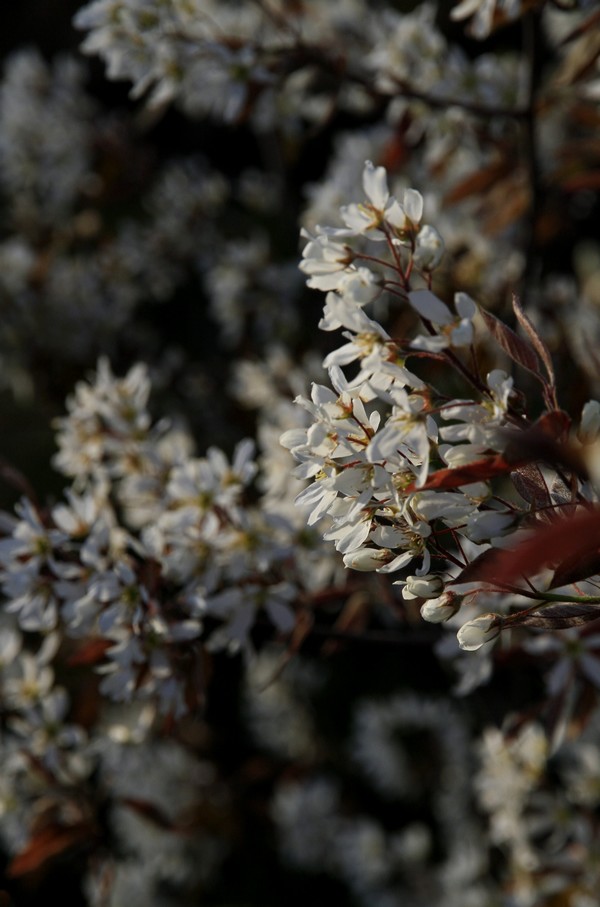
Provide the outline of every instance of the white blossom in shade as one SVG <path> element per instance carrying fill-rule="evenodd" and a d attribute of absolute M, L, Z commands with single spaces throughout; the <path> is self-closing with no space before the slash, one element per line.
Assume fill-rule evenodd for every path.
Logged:
<path fill-rule="evenodd" d="M 133 636 L 128 629 L 114 627 L 111 632 L 112 644 L 107 651 L 108 662 L 97 669 L 99 673 L 104 675 L 100 685 L 101 692 L 109 698 L 119 702 L 132 702 L 137 688 L 139 669 L 145 662 L 145 656 L 139 640 Z"/>
<path fill-rule="evenodd" d="M 453 319 L 452 314 L 446 305 L 428 289 L 411 291 L 408 295 L 408 299 L 410 304 L 419 315 L 423 318 L 440 325 L 448 325 L 452 323 Z"/>
<path fill-rule="evenodd" d="M 467 518 L 467 524 L 463 531 L 464 535 L 472 541 L 478 544 L 493 538 L 503 535 L 514 522 L 514 514 L 490 510 L 488 511 L 481 511 L 470 514 Z"/>
<path fill-rule="evenodd" d="M 45 661 L 43 657 L 37 656 L 27 652 L 22 652 L 12 671 L 4 680 L 4 695 L 9 706 L 22 710 L 40 704 L 50 692 L 54 683 L 54 671 Z"/>
<path fill-rule="evenodd" d="M 14 627 L 3 622 L 0 625 L 0 677 L 2 672 L 12 665 L 21 651 L 23 642 L 21 633 Z"/>
<path fill-rule="evenodd" d="M 364 203 L 340 207 L 340 215 L 346 226 L 347 230 L 336 231 L 337 235 L 344 236 L 348 230 L 353 235 L 367 234 L 369 239 L 377 241 L 386 241 L 387 237 L 384 223 L 393 234 L 399 234 L 403 237 L 406 231 L 415 230 L 422 214 L 423 201 L 420 193 L 411 189 L 405 191 L 402 206 L 395 197 L 388 195 L 386 168 L 376 167 L 368 160 L 363 169 L 363 188 L 368 200 Z M 410 214 L 405 209 L 404 205 L 408 206 Z"/>
<path fill-rule="evenodd" d="M 55 525 L 66 537 L 75 538 L 86 538 L 100 518 L 106 519 L 105 511 L 108 505 L 106 497 L 101 488 L 95 488 L 84 494 L 80 495 L 68 487 L 64 493 L 68 503 L 62 503 L 55 505 L 52 509 L 52 518 Z"/>
<path fill-rule="evenodd" d="M 248 653 L 251 649 L 249 635 L 257 614 L 262 608 L 278 632 L 286 636 L 294 629 L 295 617 L 292 604 L 296 596 L 296 590 L 292 584 L 284 582 L 270 586 L 262 586 L 250 583 L 242 587 L 232 587 L 222 592 L 206 597 L 203 609 L 205 614 L 217 617 L 222 623 L 211 635 L 206 646 L 212 650 L 226 649 L 231 653 L 241 651 Z"/>
<path fill-rule="evenodd" d="M 593 730 L 591 734 L 583 734 L 581 738 L 564 744 L 561 748 L 561 754 L 565 756 L 565 763 L 561 773 L 568 793 L 569 800 L 578 805 L 593 809 L 597 807 L 600 796 L 600 749 L 597 742 L 597 736 Z"/>
<path fill-rule="evenodd" d="M 291 781 L 279 785 L 271 806 L 271 813 L 278 832 L 279 846 L 283 856 L 289 863 L 305 870 L 314 871 L 326 870 L 331 866 L 339 824 L 338 812 L 340 796 L 337 783 L 325 777 L 317 777 L 301 781 Z"/>
<path fill-rule="evenodd" d="M 220 823 L 194 822 L 194 816 L 205 811 L 224 822 L 229 818 L 229 793 L 218 778 L 216 768 L 209 760 L 200 758 L 174 739 L 159 739 L 151 737 L 141 743 L 124 745 L 105 738 L 97 743 L 100 756 L 98 770 L 103 785 L 114 793 L 113 805 L 107 818 L 112 832 L 120 843 L 127 844 L 128 858 L 124 867 L 135 868 L 134 878 L 144 882 L 139 893 L 132 885 L 132 879 L 118 881 L 111 903 L 116 907 L 121 891 L 130 894 L 133 904 L 141 903 L 139 896 L 151 892 L 152 903 L 160 903 L 164 887 L 184 898 L 214 878 L 231 848 L 227 835 L 220 832 Z M 174 826 L 173 831 L 149 820 L 126 804 L 127 799 L 140 802 L 158 811 Z M 190 829 L 189 834 L 176 830 L 178 825 Z"/>
<path fill-rule="evenodd" d="M 470 741 L 460 714 L 448 701 L 402 693 L 383 700 L 363 700 L 356 708 L 350 745 L 353 759 L 362 770 L 369 782 L 386 797 L 406 801 L 429 802 L 441 834 L 451 854 L 448 858 L 450 866 L 465 841 L 472 839 L 473 831 L 469 818 L 470 784 Z M 437 768 L 432 776 L 424 770 L 423 751 L 430 752 Z M 418 756 L 413 747 L 414 734 L 421 740 Z"/>
<path fill-rule="evenodd" d="M 390 851 L 388 836 L 380 824 L 371 818 L 357 817 L 340 822 L 340 829 L 335 841 L 335 857 L 339 873 L 347 882 L 350 888 L 358 894 L 362 899 L 366 899 L 391 879 L 393 872 L 393 855 Z"/>
<path fill-rule="evenodd" d="M 460 647 L 467 651 L 475 651 L 498 636 L 501 630 L 501 619 L 498 614 L 490 613 L 480 616 L 464 623 L 457 633 L 457 637 Z"/>
<path fill-rule="evenodd" d="M 384 92 L 393 93 L 397 90 L 398 85 L 412 80 L 417 72 L 422 91 L 428 91 L 440 81 L 443 68 L 441 63 L 447 52 L 445 41 L 434 22 L 435 10 L 429 3 L 418 6 L 414 12 L 407 14 L 401 14 L 387 8 L 375 20 L 374 39 L 371 50 L 366 62 L 368 67 L 374 73 L 377 87 Z"/>
<path fill-rule="evenodd" d="M 417 290 L 409 293 L 409 302 L 422 318 L 436 326 L 438 333 L 418 336 L 411 341 L 411 348 L 426 350 L 432 352 L 438 352 L 449 347 L 458 348 L 472 344 L 474 335 L 472 322 L 478 308 L 466 293 L 456 293 L 454 299 L 457 316 L 453 315 L 446 305 L 428 290 Z"/>
<path fill-rule="evenodd" d="M 491 823 L 490 832 L 491 839 L 495 844 L 508 847 L 517 866 L 530 870 L 540 864 L 528 837 L 524 814 L 533 791 L 542 780 L 548 755 L 548 741 L 539 725 L 529 723 L 511 739 L 506 739 L 500 730 L 490 727 L 484 733 L 479 746 L 480 768 L 475 778 L 475 788 L 480 806 L 489 814 Z"/>
<path fill-rule="evenodd" d="M 299 656 L 284 664 L 286 653 L 284 648 L 266 648 L 261 651 L 248 663 L 243 692 L 243 712 L 245 721 L 256 743 L 284 759 L 312 762 L 320 748 L 309 699 L 310 693 L 321 688 L 324 678 L 319 666 L 303 659 Z"/>
<path fill-rule="evenodd" d="M 575 676 L 579 675 L 584 678 L 596 688 L 600 688 L 600 638 L 598 634 L 583 635 L 575 628 L 569 628 L 553 634 L 541 633 L 525 641 L 524 646 L 527 651 L 544 659 L 551 658 L 554 662 L 545 675 L 545 681 L 548 694 L 553 697 L 561 695 L 569 688 Z"/>
<path fill-rule="evenodd" d="M 47 65 L 37 50 L 32 48 L 14 53 L 6 62 L 4 78 L 0 91 L 0 184 L 11 193 L 14 218 L 26 235 L 34 223 L 49 224 L 66 216 L 84 184 L 92 154 L 90 124 L 95 113 L 93 101 L 83 90 L 85 71 L 80 62 L 67 56 L 59 57 L 51 68 Z"/>
<path fill-rule="evenodd" d="M 475 38 L 482 39 L 488 37 L 494 26 L 495 15 L 502 21 L 509 21 L 519 16 L 523 8 L 522 0 L 458 0 L 451 12 L 451 18 L 458 21 L 470 19 L 469 31 Z"/>
<path fill-rule="evenodd" d="M 207 258 L 204 282 L 210 298 L 210 310 L 212 318 L 219 324 L 223 344 L 232 347 L 253 335 L 261 345 L 286 333 L 293 332 L 298 322 L 297 294 L 302 284 L 302 277 L 295 263 L 287 261 L 281 262 L 275 261 L 271 244 L 265 234 L 259 232 L 247 238 L 239 238 L 222 243 L 218 253 Z"/>
<path fill-rule="evenodd" d="M 382 241 L 386 238 L 384 232 L 378 228 L 388 219 L 392 222 L 398 221 L 403 225 L 406 219 L 403 212 L 395 198 L 390 197 L 387 185 L 387 175 L 384 167 L 375 167 L 372 162 L 366 161 L 363 172 L 363 189 L 367 199 L 365 203 L 342 206 L 339 212 L 351 235 L 369 234 L 369 238 Z"/>
<path fill-rule="evenodd" d="M 445 249 L 443 239 L 435 228 L 429 225 L 422 225 L 416 237 L 416 244 L 413 259 L 416 268 L 422 271 L 431 272 L 435 270 L 439 265 L 443 257 Z"/>
<path fill-rule="evenodd" d="M 13 570 L 20 569 L 26 564 L 28 569 L 33 572 L 37 571 L 51 560 L 54 549 L 60 546 L 66 539 L 66 535 L 58 530 L 49 528 L 43 525 L 39 514 L 33 504 L 28 500 L 24 498 L 16 505 L 15 510 L 19 518 L 13 527 L 12 535 L 0 540 L 0 563 L 9 573 Z"/>
<path fill-rule="evenodd" d="M 376 322 L 369 318 L 363 310 L 364 306 L 373 300 L 380 290 L 377 278 L 372 271 L 360 266 L 355 270 L 344 275 L 337 283 L 336 290 L 328 293 L 323 312 L 323 317 L 319 323 L 320 329 L 329 331 L 344 327 L 356 334 L 373 334 L 381 338 L 389 339 L 384 329 Z"/>
<path fill-rule="evenodd" d="M 418 396 L 409 396 L 398 389 L 394 389 L 394 404 L 387 420 L 381 429 L 371 439 L 366 450 L 366 455 L 370 462 L 393 464 L 405 471 L 407 465 L 414 468 L 415 477 L 418 485 L 425 483 L 429 467 L 430 443 L 437 438 L 437 427 L 434 421 L 423 409 L 423 400 Z"/>
<path fill-rule="evenodd" d="M 8 600 L 5 606 L 7 612 L 17 615 L 19 626 L 25 631 L 46 633 L 55 629 L 58 622 L 59 602 L 52 584 L 47 578 L 40 574 L 36 568 L 25 565 L 19 570 L 14 570 L 5 574 L 2 579 L 2 586 L 4 594 Z"/>
<path fill-rule="evenodd" d="M 299 265 L 300 269 L 309 276 L 307 283 L 309 287 L 325 291 L 339 289 L 347 273 L 353 273 L 351 267 L 355 254 L 348 245 L 338 243 L 327 233 L 320 231 L 313 237 L 306 235 L 309 241 L 303 249 L 302 260 Z"/>
<path fill-rule="evenodd" d="M 8 725 L 11 732 L 22 741 L 22 745 L 27 747 L 27 751 L 49 770 L 57 780 L 67 785 L 75 783 L 88 777 L 93 766 L 88 747 L 88 738 L 84 728 L 66 721 L 70 705 L 69 698 L 63 687 L 54 687 L 45 691 L 38 701 L 31 704 L 9 720 Z"/>

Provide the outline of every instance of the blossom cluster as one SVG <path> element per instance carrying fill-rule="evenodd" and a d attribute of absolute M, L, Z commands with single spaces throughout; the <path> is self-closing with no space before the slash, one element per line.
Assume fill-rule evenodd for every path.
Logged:
<path fill-rule="evenodd" d="M 286 904 L 333 899 L 342 907 L 592 907 L 598 893 L 600 578 L 600 248 L 598 244 L 598 12 L 589 0 L 458 0 L 452 4 L 308 0 L 84 0 L 58 36 L 32 20 L 29 46 L 11 46 L 0 76 L 0 833 L 0 903 L 28 907 L 58 892 L 62 903 L 90 907 Z"/>
<path fill-rule="evenodd" d="M 348 568 L 390 574 L 406 568 L 411 573 L 399 580 L 404 598 L 425 600 L 420 612 L 426 620 L 437 622 L 453 618 L 465 601 L 470 604 L 476 593 L 458 594 L 476 578 L 469 573 L 468 564 L 526 522 L 527 510 L 498 496 L 491 481 L 496 475 L 516 475 L 517 488 L 523 457 L 503 458 L 510 445 L 527 444 L 528 419 L 517 410 L 513 378 L 497 367 L 482 377 L 476 364 L 474 323 L 479 307 L 466 293 L 455 293 L 453 310 L 431 291 L 433 274 L 443 255 L 443 242 L 435 227 L 422 223 L 423 199 L 416 190 L 405 190 L 401 201 L 389 194 L 386 170 L 367 161 L 363 173 L 364 202 L 339 209 L 345 227 L 318 227 L 303 250 L 302 270 L 307 274 L 309 286 L 327 293 L 320 327 L 329 332 L 343 327 L 346 343 L 325 357 L 332 388 L 314 383 L 310 400 L 300 397 L 296 400 L 313 418 L 308 428 L 288 431 L 281 438 L 300 464 L 295 471 L 297 477 L 313 480 L 297 498 L 298 505 L 309 508 L 308 525 L 328 515 L 331 522 L 323 538 L 334 541 Z M 406 368 L 407 358 L 440 360 L 456 371 L 474 394 L 465 398 L 450 398 Z M 392 308 L 406 307 L 419 318 L 425 332 L 400 343 L 364 310 L 384 301 Z M 466 622 L 457 634 L 462 648 L 472 651 L 497 636 L 503 621 L 496 614 L 484 614 Z M 596 451 L 598 402 L 590 400 L 583 409 L 579 447 Z M 595 484 L 581 483 L 570 507 L 573 514 L 598 498 Z M 512 357 L 525 365 L 527 350 L 536 359 L 534 348 L 514 346 Z M 348 380 L 341 368 L 354 363 L 359 370 Z M 547 354 L 540 338 L 532 333 L 544 360 Z M 496 588 L 503 589 L 501 580 L 490 574 Z M 554 397 L 550 372 L 547 395 Z M 507 596 L 505 606 L 514 606 L 514 596 Z"/>

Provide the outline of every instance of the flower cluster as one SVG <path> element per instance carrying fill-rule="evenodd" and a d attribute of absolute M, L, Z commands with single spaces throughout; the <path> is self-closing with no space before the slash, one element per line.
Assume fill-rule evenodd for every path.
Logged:
<path fill-rule="evenodd" d="M 33 39 L 6 54 L 0 86 L 0 856 L 3 903 L 25 907 L 59 891 L 61 901 L 94 907 L 335 901 L 342 907 L 592 907 L 598 888 L 600 585 L 600 253 L 598 243 L 598 12 L 590 1 L 458 0 L 452 4 L 309 0 L 82 0 L 71 23 L 57 3 L 43 20 L 26 22 Z"/>

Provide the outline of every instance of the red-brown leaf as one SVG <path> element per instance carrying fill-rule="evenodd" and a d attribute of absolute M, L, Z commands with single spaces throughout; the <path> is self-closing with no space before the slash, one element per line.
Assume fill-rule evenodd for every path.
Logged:
<path fill-rule="evenodd" d="M 540 361 L 536 352 L 529 343 L 521 338 L 510 328 L 489 312 L 481 307 L 480 311 L 488 329 L 498 344 L 511 359 L 535 375 L 540 379 Z"/>
<path fill-rule="evenodd" d="M 521 496 L 532 508 L 536 512 L 544 508 L 551 507 L 552 501 L 549 490 L 545 481 L 542 473 L 538 465 L 534 463 L 528 463 L 517 468 L 511 472 L 511 479 L 516 489 Z"/>
<path fill-rule="evenodd" d="M 95 664 L 102 661 L 106 652 L 114 643 L 105 639 L 93 639 L 86 642 L 77 649 L 66 661 L 69 666 L 81 666 Z"/>
<path fill-rule="evenodd" d="M 56 824 L 49 825 L 34 834 L 28 843 L 12 860 L 6 870 L 8 877 L 13 878 L 19 877 L 43 868 L 47 862 L 79 848 L 90 840 L 92 829 L 88 823 L 80 823 L 67 827 Z"/>
<path fill-rule="evenodd" d="M 531 577 L 546 567 L 556 566 L 557 571 L 561 571 L 563 565 L 572 563 L 573 558 L 590 556 L 598 550 L 600 537 L 600 506 L 595 506 L 577 512 L 573 515 L 558 519 L 548 526 L 543 526 L 531 536 L 513 549 L 494 549 L 487 552 L 488 557 L 478 570 L 473 570 L 467 581 L 461 577 L 456 582 L 464 582 L 476 580 L 493 584 L 512 584 L 524 577 Z"/>
<path fill-rule="evenodd" d="M 119 801 L 127 806 L 135 812 L 142 816 L 154 825 L 164 830 L 171 831 L 176 830 L 177 826 L 161 809 L 154 804 L 140 798 L 128 797 L 123 797 Z"/>
<path fill-rule="evenodd" d="M 517 296 L 513 294 L 512 301 L 513 309 L 518 320 L 529 339 L 534 349 L 546 368 L 549 384 L 549 388 L 553 391 L 555 387 L 555 378 L 551 354 L 547 346 L 537 331 L 535 327 L 523 310 Z"/>
<path fill-rule="evenodd" d="M 508 461 L 502 455 L 498 454 L 494 456 L 478 460 L 460 467 L 442 469 L 432 473 L 424 484 L 418 488 L 414 483 L 408 487 L 409 491 L 433 489 L 450 489 L 477 482 L 486 480 L 512 472 L 519 463 L 514 460 Z"/>
<path fill-rule="evenodd" d="M 488 166 L 469 174 L 455 185 L 444 197 L 444 203 L 449 204 L 459 202 L 474 195 L 479 195 L 496 184 L 499 180 L 510 172 L 510 164 L 505 160 L 496 160 Z"/>
<path fill-rule="evenodd" d="M 488 548 L 473 560 L 453 579 L 452 584 L 458 584 L 480 582 L 485 582 L 490 584 L 501 582 L 502 576 L 497 577 L 495 572 L 498 555 L 498 550 L 494 548 Z"/>
<path fill-rule="evenodd" d="M 544 608 L 531 613 L 523 612 L 512 615 L 505 619 L 505 626 L 513 628 L 526 626 L 541 629 L 557 630 L 577 626 L 581 626 L 600 619 L 600 605 L 588 604 L 570 604 L 566 603 Z"/>
<path fill-rule="evenodd" d="M 591 550 L 579 550 L 570 558 L 563 560 L 555 572 L 552 581 L 551 587 L 560 587 L 579 582 L 600 573 L 600 544 Z"/>

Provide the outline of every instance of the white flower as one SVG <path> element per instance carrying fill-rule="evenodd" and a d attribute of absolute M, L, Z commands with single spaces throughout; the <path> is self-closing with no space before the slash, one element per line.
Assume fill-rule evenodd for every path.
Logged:
<path fill-rule="evenodd" d="M 410 575 L 406 577 L 405 585 L 402 590 L 402 595 L 405 600 L 410 600 L 418 598 L 437 599 L 444 588 L 444 581 L 439 575 L 431 574 L 426 574 L 421 576 L 415 575 Z"/>
<path fill-rule="evenodd" d="M 310 239 L 302 253 L 303 258 L 299 265 L 300 269 L 310 276 L 306 283 L 309 287 L 325 291 L 337 289 L 341 284 L 345 275 L 350 269 L 351 264 L 355 256 L 349 246 L 336 243 L 327 232 L 322 231 Z"/>
<path fill-rule="evenodd" d="M 461 648 L 467 651 L 474 651 L 480 648 L 486 643 L 498 636 L 501 630 L 501 619 L 499 615 L 494 613 L 487 613 L 467 622 L 460 628 L 457 634 L 458 641 Z"/>
<path fill-rule="evenodd" d="M 412 348 L 437 352 L 450 347 L 457 348 L 470 345 L 473 340 L 473 327 L 472 322 L 477 310 L 476 304 L 466 293 L 456 293 L 454 299 L 458 317 L 454 315 L 446 305 L 428 290 L 417 290 L 409 293 L 409 302 L 419 315 L 440 329 L 437 334 L 415 337 L 411 343 Z"/>
<path fill-rule="evenodd" d="M 436 324 L 443 325 L 451 325 L 454 319 L 452 314 L 447 306 L 436 296 L 431 291 L 424 289 L 409 292 L 408 299 L 411 306 L 421 317 Z"/>
<path fill-rule="evenodd" d="M 429 225 L 423 225 L 417 234 L 415 250 L 413 254 L 413 260 L 416 267 L 420 270 L 430 272 L 436 269 L 440 263 L 443 256 L 445 248 L 442 238 L 436 229 Z"/>
<path fill-rule="evenodd" d="M 384 548 L 377 548 L 363 547 L 355 550 L 345 555 L 343 559 L 345 566 L 358 571 L 367 572 L 373 571 L 390 562 L 394 556 L 391 550 Z"/>
<path fill-rule="evenodd" d="M 371 161 L 366 161 L 363 172 L 363 187 L 366 195 L 369 200 L 377 210 L 383 211 L 389 199 L 389 193 L 387 183 L 387 175 L 384 167 L 375 167 Z"/>
<path fill-rule="evenodd" d="M 430 599 L 423 604 L 420 610 L 421 617 L 428 622 L 435 623 L 443 622 L 448 620 L 456 614 L 460 607 L 462 597 L 452 592 L 446 592 L 438 598 Z"/>
<path fill-rule="evenodd" d="M 598 440 L 600 433 L 600 402 L 594 400 L 590 400 L 584 405 L 581 416 L 580 425 L 577 435 L 582 444 L 589 444 Z"/>
<path fill-rule="evenodd" d="M 488 510 L 490 511 L 478 511 L 469 515 L 467 519 L 467 525 L 462 531 L 472 542 L 479 543 L 501 535 L 507 531 L 509 526 L 514 522 L 514 514 Z"/>
<path fill-rule="evenodd" d="M 408 188 L 404 192 L 402 206 L 407 217 L 414 225 L 418 225 L 421 220 L 423 212 L 423 196 L 416 190 Z"/>

